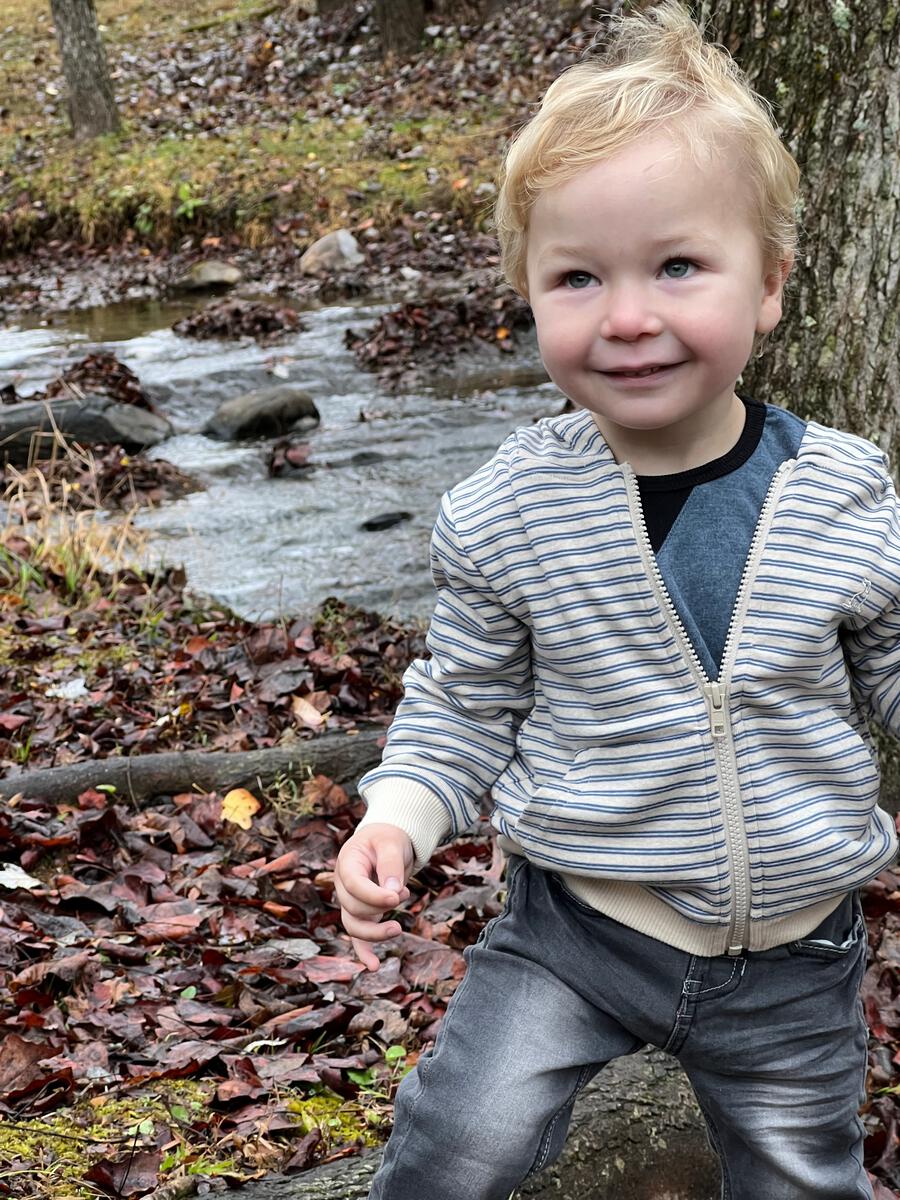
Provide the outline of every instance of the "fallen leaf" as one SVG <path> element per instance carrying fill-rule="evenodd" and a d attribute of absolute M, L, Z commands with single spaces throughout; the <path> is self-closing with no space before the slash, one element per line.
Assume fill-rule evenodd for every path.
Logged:
<path fill-rule="evenodd" d="M 261 808 L 260 802 L 246 789 L 240 788 L 229 791 L 222 800 L 221 818 L 236 824 L 246 831 L 252 827 L 252 818 Z"/>
<path fill-rule="evenodd" d="M 291 702 L 292 714 L 298 722 L 312 729 L 318 728 L 325 722 L 326 718 L 316 707 L 303 697 L 299 696 L 293 696 Z"/>

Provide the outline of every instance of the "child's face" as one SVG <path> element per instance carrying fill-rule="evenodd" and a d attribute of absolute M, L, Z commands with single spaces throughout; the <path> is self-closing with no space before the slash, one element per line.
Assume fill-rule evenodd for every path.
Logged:
<path fill-rule="evenodd" d="M 658 441 L 661 430 L 681 445 L 693 438 L 705 445 L 715 443 L 716 426 L 734 421 L 734 385 L 751 354 L 755 336 L 772 330 L 780 319 L 782 286 L 788 267 L 765 267 L 759 234 L 738 166 L 721 153 L 699 167 L 676 139 L 662 135 L 645 138 L 539 195 L 529 218 L 527 276 L 542 358 L 553 381 L 575 403 L 591 411 L 618 458 L 645 439 Z"/>

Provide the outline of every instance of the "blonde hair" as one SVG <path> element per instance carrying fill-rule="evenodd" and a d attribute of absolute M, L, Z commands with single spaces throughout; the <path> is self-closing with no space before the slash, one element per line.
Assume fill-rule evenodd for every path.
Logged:
<path fill-rule="evenodd" d="M 679 0 L 670 0 L 642 14 L 611 18 L 603 52 L 568 69 L 550 85 L 535 116 L 520 132 L 507 151 L 495 211 L 503 273 L 516 290 L 527 297 L 526 259 L 528 222 L 531 208 L 542 191 L 564 182 L 595 162 L 608 158 L 643 136 L 668 129 L 677 134 L 697 161 L 723 142 L 738 152 L 737 168 L 743 173 L 749 197 L 756 209 L 767 267 L 790 259 L 796 248 L 796 211 L 800 174 L 796 162 L 781 141 L 768 104 L 752 90 L 742 71 L 723 48 L 708 43 Z"/>

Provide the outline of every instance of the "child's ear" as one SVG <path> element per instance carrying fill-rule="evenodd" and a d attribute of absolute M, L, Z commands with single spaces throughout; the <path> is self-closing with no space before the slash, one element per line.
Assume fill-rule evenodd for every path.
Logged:
<path fill-rule="evenodd" d="M 794 252 L 788 252 L 768 269 L 763 280 L 763 293 L 756 328 L 757 334 L 767 334 L 775 328 L 781 319 L 783 290 L 794 263 Z"/>

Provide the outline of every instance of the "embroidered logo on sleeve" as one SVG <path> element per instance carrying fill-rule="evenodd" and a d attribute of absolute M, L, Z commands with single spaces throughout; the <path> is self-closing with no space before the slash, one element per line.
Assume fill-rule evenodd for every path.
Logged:
<path fill-rule="evenodd" d="M 871 580 L 866 576 L 862 576 L 862 587 L 856 592 L 852 596 L 849 600 L 842 603 L 842 607 L 848 611 L 857 614 L 861 613 L 871 590 Z"/>

